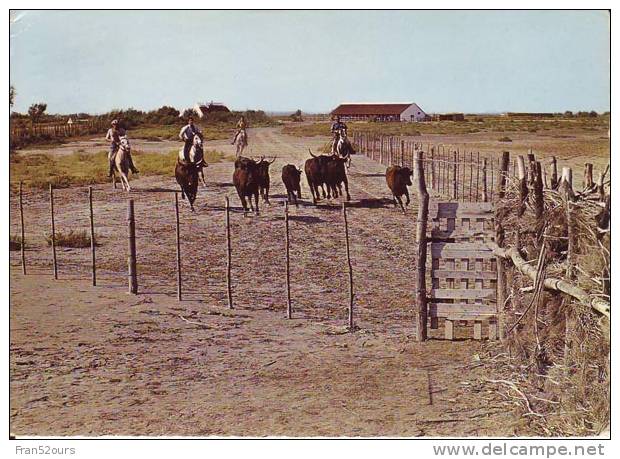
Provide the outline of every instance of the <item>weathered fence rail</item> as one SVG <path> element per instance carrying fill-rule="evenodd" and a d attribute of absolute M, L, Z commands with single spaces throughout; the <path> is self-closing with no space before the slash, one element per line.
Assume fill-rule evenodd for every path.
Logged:
<path fill-rule="evenodd" d="M 104 130 L 107 126 L 104 121 L 96 120 L 97 121 L 79 122 L 75 122 L 72 124 L 61 123 L 63 124 L 36 124 L 25 126 L 11 126 L 10 131 L 10 138 L 12 142 L 18 142 L 32 138 L 42 137 L 55 138 L 72 137 L 97 132 Z"/>
<path fill-rule="evenodd" d="M 482 157 L 478 151 L 466 151 L 461 148 L 442 144 L 436 145 L 409 140 L 398 136 L 384 136 L 361 132 L 354 132 L 352 138 L 358 152 L 377 162 L 386 166 L 397 165 L 414 169 L 415 153 L 419 151 L 425 151 L 423 166 L 427 176 L 426 181 L 427 187 L 432 194 L 449 200 L 469 202 L 490 202 L 497 198 L 496 190 L 501 168 L 501 158 Z M 514 175 L 516 164 L 509 165 L 508 173 Z"/>

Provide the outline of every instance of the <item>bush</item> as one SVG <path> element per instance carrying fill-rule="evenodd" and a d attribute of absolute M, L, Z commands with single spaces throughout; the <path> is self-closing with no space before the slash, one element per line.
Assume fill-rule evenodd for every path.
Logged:
<path fill-rule="evenodd" d="M 512 142 L 512 139 L 510 137 L 506 136 L 499 138 L 498 141 L 503 142 Z"/>
<path fill-rule="evenodd" d="M 90 247 L 91 243 L 90 234 L 83 230 L 70 230 L 68 233 L 56 232 L 54 240 L 56 246 L 59 247 L 82 248 Z M 52 243 L 52 236 L 46 234 L 45 239 L 50 247 Z"/>
<path fill-rule="evenodd" d="M 21 250 L 21 237 L 19 236 L 10 235 L 10 239 L 9 250 L 12 251 L 16 251 Z"/>

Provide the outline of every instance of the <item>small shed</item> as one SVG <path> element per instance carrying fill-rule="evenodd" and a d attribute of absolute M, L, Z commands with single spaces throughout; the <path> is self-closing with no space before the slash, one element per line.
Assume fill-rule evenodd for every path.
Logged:
<path fill-rule="evenodd" d="M 201 118 L 211 113 L 220 112 L 231 112 L 223 103 L 215 102 L 212 101 L 207 103 L 196 103 L 193 108 L 197 115 Z"/>

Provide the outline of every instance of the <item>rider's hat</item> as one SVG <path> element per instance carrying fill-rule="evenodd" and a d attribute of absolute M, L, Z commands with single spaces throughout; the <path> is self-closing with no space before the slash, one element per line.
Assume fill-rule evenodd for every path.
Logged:
<path fill-rule="evenodd" d="M 118 120 L 117 119 L 113 119 L 115 120 L 112 120 L 111 124 L 113 125 L 118 124 Z"/>

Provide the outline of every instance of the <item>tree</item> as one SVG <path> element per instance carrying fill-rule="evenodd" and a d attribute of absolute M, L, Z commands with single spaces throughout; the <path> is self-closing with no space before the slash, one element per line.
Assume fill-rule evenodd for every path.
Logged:
<path fill-rule="evenodd" d="M 192 117 L 196 116 L 196 114 L 193 108 L 188 108 L 183 111 L 182 116 L 183 119 L 186 120 L 190 117 Z"/>
<path fill-rule="evenodd" d="M 14 86 L 11 85 L 10 87 L 9 94 L 9 104 L 10 108 L 14 105 L 14 101 L 16 94 L 16 92 Z"/>
<path fill-rule="evenodd" d="M 39 120 L 40 118 L 44 113 L 47 107 L 46 103 L 39 102 L 31 105 L 28 110 L 28 114 L 30 117 L 33 124 Z"/>
<path fill-rule="evenodd" d="M 290 115 L 291 120 L 295 122 L 302 122 L 303 120 L 302 116 L 302 112 L 299 108 L 297 111 Z"/>
<path fill-rule="evenodd" d="M 567 117 L 571 117 L 573 116 L 573 112 L 571 111 L 565 111 L 564 116 Z"/>

